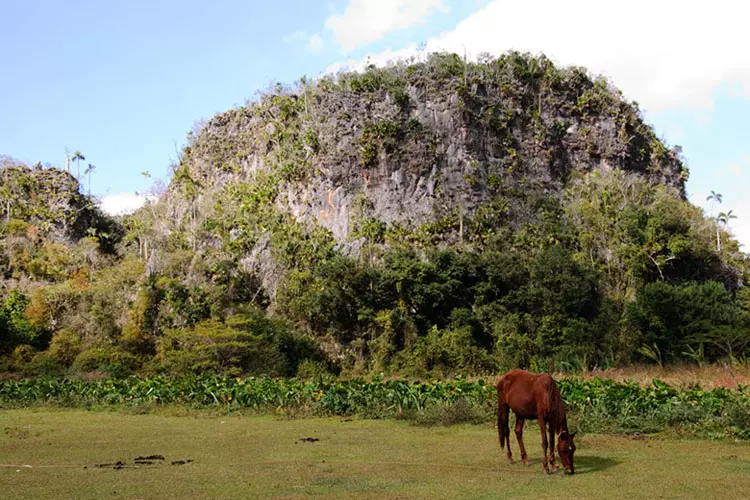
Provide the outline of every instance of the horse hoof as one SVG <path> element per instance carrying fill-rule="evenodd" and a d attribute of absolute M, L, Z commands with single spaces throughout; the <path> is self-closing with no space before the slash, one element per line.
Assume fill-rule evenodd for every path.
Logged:
<path fill-rule="evenodd" d="M 532 461 L 527 459 L 528 460 L 523 460 L 523 463 L 528 466 L 531 466 L 532 465 Z"/>
<path fill-rule="evenodd" d="M 508 458 L 507 460 L 509 465 L 510 463 L 511 465 L 514 464 L 514 460 L 512 458 Z"/>
<path fill-rule="evenodd" d="M 546 469 L 544 469 L 544 473 L 547 475 L 550 475 L 551 474 L 550 470 Z"/>

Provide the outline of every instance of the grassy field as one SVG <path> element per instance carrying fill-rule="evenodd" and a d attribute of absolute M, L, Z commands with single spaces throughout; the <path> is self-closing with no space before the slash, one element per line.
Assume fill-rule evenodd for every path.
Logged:
<path fill-rule="evenodd" d="M 0 410 L 0 490 L 3 499 L 88 498 L 168 499 L 177 498 L 431 498 L 734 498 L 747 498 L 750 493 L 750 445 L 726 442 L 589 435 L 577 438 L 576 476 L 545 476 L 541 473 L 538 426 L 533 421 L 527 427 L 527 443 L 534 466 L 508 465 L 499 450 L 495 429 L 491 425 L 424 428 L 401 421 L 350 420 L 338 418 L 286 420 L 270 417 L 225 416 L 202 412 L 184 415 L 156 414 L 135 415 L 116 411 L 46 410 Z M 160 454 L 166 459 L 135 465 L 135 457 Z M 96 466 L 121 462 L 122 468 Z M 320 439 L 311 443 L 302 438 Z"/>

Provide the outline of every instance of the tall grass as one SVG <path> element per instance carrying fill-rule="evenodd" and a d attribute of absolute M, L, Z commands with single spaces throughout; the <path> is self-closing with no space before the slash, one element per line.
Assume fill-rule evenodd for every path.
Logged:
<path fill-rule="evenodd" d="M 418 423 L 430 425 L 488 421 L 494 418 L 496 399 L 494 385 L 484 380 L 470 381 L 459 379 L 449 381 L 415 382 L 403 380 L 336 380 L 321 378 L 310 381 L 295 379 L 251 378 L 244 379 L 209 375 L 172 378 L 163 377 L 91 380 L 35 379 L 1 381 L 0 386 L 0 405 L 4 408 L 48 405 L 68 407 L 113 407 L 146 408 L 164 405 L 177 405 L 192 408 L 215 408 L 228 411 L 247 409 L 267 413 L 359 416 L 365 418 L 408 418 Z M 652 433 L 670 428 L 701 435 L 750 439 L 750 390 L 741 384 L 736 389 L 720 388 L 704 390 L 697 386 L 678 388 L 654 378 L 649 385 L 600 379 L 564 378 L 558 382 L 575 427 L 585 432 Z"/>

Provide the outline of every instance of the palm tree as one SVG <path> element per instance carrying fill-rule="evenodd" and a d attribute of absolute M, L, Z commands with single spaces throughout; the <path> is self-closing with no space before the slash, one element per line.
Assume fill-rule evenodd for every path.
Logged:
<path fill-rule="evenodd" d="M 723 198 L 722 194 L 718 193 L 713 190 L 711 190 L 711 194 L 706 198 L 707 201 L 711 201 L 711 216 L 713 219 L 713 215 L 714 205 L 716 203 L 721 204 L 723 199 Z"/>
<path fill-rule="evenodd" d="M 91 174 L 96 168 L 96 166 L 90 163 L 89 163 L 87 168 L 83 174 L 88 175 L 88 195 L 90 198 L 91 194 Z"/>
<path fill-rule="evenodd" d="M 719 228 L 719 224 L 724 224 L 725 228 L 727 226 L 729 221 L 733 219 L 737 219 L 737 215 L 734 215 L 733 210 L 730 210 L 728 213 L 720 212 L 717 217 L 717 248 L 720 253 L 721 251 L 721 244 Z"/>
<path fill-rule="evenodd" d="M 77 171 L 78 169 L 77 176 L 78 180 L 80 181 L 80 161 L 86 159 L 84 155 L 79 151 L 75 151 L 73 155 L 72 160 L 77 162 Z"/>

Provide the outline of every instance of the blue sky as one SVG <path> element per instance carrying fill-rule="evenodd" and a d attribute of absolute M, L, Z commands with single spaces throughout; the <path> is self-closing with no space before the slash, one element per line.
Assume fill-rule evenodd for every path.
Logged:
<path fill-rule="evenodd" d="M 128 2 L 1 0 L 0 13 L 0 152 L 30 163 L 41 161 L 65 167 L 65 148 L 82 151 L 98 169 L 92 179 L 92 192 L 112 205 L 133 202 L 122 195 L 146 190 L 151 182 L 139 174 L 146 170 L 163 180 L 188 131 L 197 121 L 240 104 L 276 81 L 291 82 L 303 75 L 314 76 L 346 66 L 356 68 L 367 56 L 375 63 L 416 54 L 419 43 L 426 43 L 426 49 L 466 52 L 470 58 L 483 51 L 498 53 L 511 48 L 545 53 L 559 64 L 578 64 L 608 77 L 644 110 L 645 119 L 671 144 L 680 144 L 691 173 L 688 190 L 694 202 L 703 205 L 710 189 L 724 194 L 723 211 L 732 209 L 739 217 L 732 226 L 735 233 L 750 249 L 750 126 L 746 125 L 750 110 L 750 32 L 743 23 L 750 13 L 742 1 L 714 0 L 710 5 L 669 0 L 632 0 L 626 4 L 581 0 L 377 0 L 361 0 L 264 2 L 231 0 L 201 1 L 132 1 Z"/>

